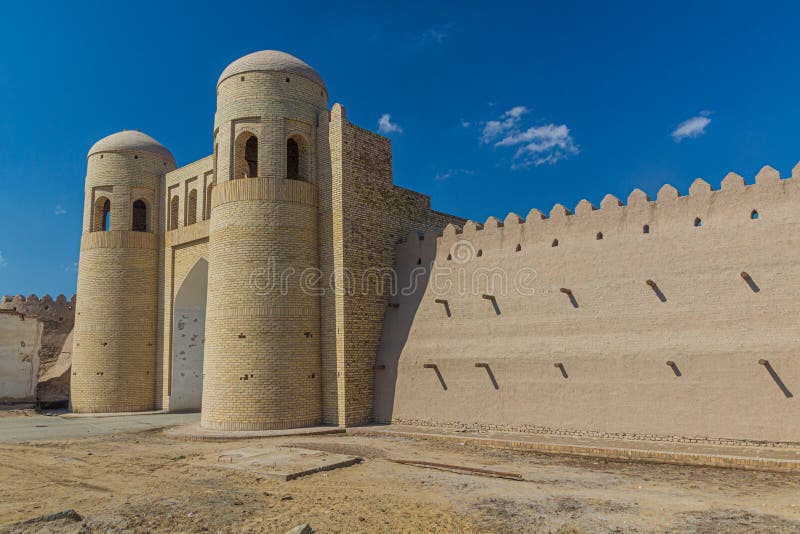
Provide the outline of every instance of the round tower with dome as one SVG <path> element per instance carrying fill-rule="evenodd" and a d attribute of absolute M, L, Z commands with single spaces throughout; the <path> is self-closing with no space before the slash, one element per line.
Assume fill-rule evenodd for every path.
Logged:
<path fill-rule="evenodd" d="M 327 140 L 327 91 L 321 78 L 311 67 L 291 55 L 276 51 L 261 51 L 243 57 L 229 65 L 218 79 L 214 137 L 214 160 L 216 183 L 211 201 L 208 292 L 201 423 L 204 428 L 222 430 L 265 430 L 317 425 L 321 420 L 321 388 L 319 330 L 319 297 L 313 290 L 303 289 L 303 277 L 318 268 L 317 193 L 318 145 Z"/>
<path fill-rule="evenodd" d="M 139 131 L 121 131 L 99 141 L 89 150 L 85 188 L 84 212 L 77 286 L 80 297 L 76 309 L 71 384 L 71 404 L 74 412 L 119 412 L 152 410 L 155 406 L 155 389 L 157 330 L 158 249 L 160 185 L 165 174 L 175 168 L 175 161 L 170 152 L 153 138 Z"/>
<path fill-rule="evenodd" d="M 112 412 L 158 410 L 177 412 L 200 411 L 200 432 L 270 431 L 326 424 L 351 425 L 372 421 L 377 352 L 390 293 L 385 275 L 394 267 L 397 240 L 464 220 L 431 209 L 429 197 L 393 185 L 391 140 L 349 122 L 340 103 L 328 108 L 328 92 L 320 75 L 304 61 L 282 51 L 264 50 L 236 59 L 222 71 L 216 85 L 217 102 L 211 154 L 178 167 L 168 149 L 140 131 L 123 131 L 102 139 L 89 150 L 75 326 L 71 393 L 74 412 Z"/>

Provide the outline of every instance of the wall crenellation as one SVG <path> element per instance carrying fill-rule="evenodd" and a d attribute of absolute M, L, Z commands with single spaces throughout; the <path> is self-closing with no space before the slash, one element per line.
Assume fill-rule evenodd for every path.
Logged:
<path fill-rule="evenodd" d="M 48 293 L 41 297 L 32 294 L 27 297 L 20 295 L 13 296 L 9 295 L 3 296 L 0 302 L 0 309 L 17 311 L 22 314 L 56 321 L 60 318 L 71 322 L 74 312 L 76 301 L 76 295 L 74 295 L 68 300 L 65 295 L 59 294 L 54 300 Z"/>
<path fill-rule="evenodd" d="M 755 183 L 747 185 L 743 177 L 735 173 L 728 173 L 722 181 L 720 189 L 714 190 L 703 178 L 697 178 L 691 185 L 687 195 L 681 195 L 673 185 L 665 184 L 660 188 L 654 200 L 641 189 L 635 189 L 629 194 L 625 203 L 610 193 L 602 199 L 599 208 L 586 199 L 581 200 L 573 211 L 561 204 L 554 204 L 548 215 L 535 208 L 531 209 L 525 218 L 511 211 L 502 221 L 492 215 L 483 223 L 469 220 L 462 226 L 450 224 L 444 229 L 440 252 L 446 254 L 448 247 L 460 239 L 490 239 L 490 235 L 500 235 L 495 231 L 502 228 L 504 234 L 518 233 L 529 238 L 533 235 L 551 236 L 557 238 L 556 234 L 563 230 L 569 230 L 572 239 L 583 228 L 587 237 L 594 238 L 600 230 L 606 238 L 611 229 L 623 227 L 632 217 L 639 216 L 642 225 L 647 225 L 657 232 L 656 221 L 661 225 L 681 223 L 680 218 L 686 218 L 686 227 L 690 228 L 695 219 L 699 218 L 703 224 L 714 220 L 713 208 L 717 197 L 726 196 L 726 202 L 736 201 L 732 196 L 741 197 L 742 218 L 749 218 L 753 210 L 758 211 L 758 204 L 764 197 L 779 194 L 788 186 L 796 186 L 800 168 L 800 163 L 794 168 L 792 177 L 782 178 L 777 170 L 769 166 L 764 166 L 755 177 Z M 659 211 L 658 221 L 649 220 Z"/>
<path fill-rule="evenodd" d="M 800 165 L 784 180 L 774 168 L 764 166 L 749 186 L 739 174 L 727 174 L 718 189 L 697 178 L 683 196 L 670 184 L 662 186 L 654 200 L 637 188 L 624 201 L 607 194 L 598 205 L 582 199 L 573 211 L 557 203 L 547 215 L 533 208 L 525 218 L 517 214 L 447 225 L 439 239 L 416 240 L 412 234 L 398 247 L 397 278 L 423 282 L 392 300 L 396 307 L 386 314 L 377 372 L 376 420 L 465 428 L 644 439 L 724 442 L 728 444 L 800 442 L 800 434 L 783 423 L 795 412 L 800 369 L 796 356 L 796 319 L 798 304 L 800 170 Z M 475 366 L 490 365 L 492 376 Z"/>

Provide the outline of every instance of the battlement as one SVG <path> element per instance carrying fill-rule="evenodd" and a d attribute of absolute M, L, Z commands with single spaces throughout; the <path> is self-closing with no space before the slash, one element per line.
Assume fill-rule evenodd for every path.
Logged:
<path fill-rule="evenodd" d="M 15 296 L 7 295 L 2 297 L 0 301 L 0 310 L 6 310 L 15 311 L 24 315 L 52 321 L 72 323 L 74 317 L 76 301 L 76 295 L 74 295 L 68 300 L 65 295 L 60 294 L 54 299 L 48 293 L 41 297 L 32 294 L 27 297 L 21 294 Z"/>
<path fill-rule="evenodd" d="M 626 204 L 611 194 L 605 196 L 597 207 L 585 198 L 572 210 L 561 204 L 555 204 L 547 215 L 534 207 L 524 218 L 513 211 L 502 220 L 492 216 L 483 223 L 469 220 L 462 226 L 448 224 L 442 233 L 439 251 L 446 255 L 450 247 L 461 239 L 483 244 L 501 246 L 502 237 L 514 235 L 531 239 L 550 239 L 553 246 L 561 246 L 576 239 L 598 240 L 612 238 L 630 230 L 640 233 L 674 233 L 678 227 L 690 228 L 743 223 L 760 217 L 765 209 L 769 210 L 770 200 L 786 194 L 791 189 L 800 189 L 800 163 L 794 167 L 791 178 L 782 178 L 777 170 L 769 166 L 763 167 L 755 178 L 755 183 L 746 186 L 743 176 L 730 172 L 722 181 L 719 189 L 714 190 L 708 182 L 698 177 L 692 184 L 687 195 L 680 195 L 677 189 L 669 184 L 662 185 L 653 201 L 642 189 L 635 189 L 628 195 Z M 791 214 L 782 210 L 781 213 L 769 213 L 770 217 L 788 218 Z M 406 242 L 418 236 L 409 235 Z"/>
<path fill-rule="evenodd" d="M 669 184 L 662 186 L 654 200 L 637 188 L 624 201 L 607 194 L 598 205 L 582 199 L 573 210 L 557 203 L 547 214 L 532 208 L 525 218 L 517 214 L 447 225 L 441 235 L 410 232 L 397 247 L 397 279 L 411 284 L 393 299 L 394 308 L 385 314 L 384 335 L 376 364 L 386 371 L 378 375 L 375 418 L 379 421 L 420 422 L 439 427 L 454 421 L 466 428 L 530 429 L 537 425 L 562 433 L 600 432 L 612 435 L 628 433 L 681 436 L 687 439 L 715 437 L 775 441 L 800 441 L 800 434 L 782 423 L 793 411 L 790 383 L 797 374 L 795 319 L 798 312 L 796 281 L 800 273 L 800 165 L 785 179 L 772 167 L 763 167 L 749 186 L 740 175 L 728 173 L 717 190 L 701 178 L 694 181 L 685 196 Z M 479 365 L 491 368 L 491 373 L 475 371 Z"/>

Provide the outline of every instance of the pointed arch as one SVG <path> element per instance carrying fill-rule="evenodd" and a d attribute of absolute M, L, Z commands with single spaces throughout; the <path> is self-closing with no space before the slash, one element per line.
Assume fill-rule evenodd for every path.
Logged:
<path fill-rule="evenodd" d="M 182 281 L 176 293 L 173 309 L 173 334 L 172 339 L 170 385 L 169 391 L 170 399 L 170 411 L 200 411 L 202 392 L 202 374 L 204 354 L 206 306 L 208 282 L 208 261 L 204 258 L 200 258 Z"/>
<path fill-rule="evenodd" d="M 213 183 L 209 183 L 206 190 L 205 200 L 204 219 L 207 220 L 211 218 L 211 210 L 212 204 L 211 204 L 214 185 Z"/>
<path fill-rule="evenodd" d="M 178 228 L 179 208 L 179 199 L 178 195 L 174 195 L 171 200 L 170 203 L 169 222 L 168 226 L 169 230 L 174 230 Z"/>
<path fill-rule="evenodd" d="M 303 136 L 296 134 L 288 138 L 286 142 L 286 178 L 291 179 L 308 181 L 309 176 L 308 163 L 308 153 L 307 144 Z"/>
<path fill-rule="evenodd" d="M 197 189 L 193 189 L 189 192 L 187 204 L 186 220 L 185 225 L 191 225 L 197 223 Z"/>
<path fill-rule="evenodd" d="M 234 172 L 233 179 L 258 177 L 258 165 L 259 141 L 256 135 L 248 131 L 243 131 L 238 136 L 235 143 L 235 149 L 234 153 L 235 157 Z"/>
<path fill-rule="evenodd" d="M 135 232 L 148 232 L 150 228 L 148 217 L 148 209 L 146 201 L 140 198 L 134 201 L 132 205 L 131 222 L 131 230 Z"/>
<path fill-rule="evenodd" d="M 93 231 L 110 231 L 110 225 L 111 203 L 109 198 L 104 196 L 99 198 L 95 201 L 92 228 Z"/>

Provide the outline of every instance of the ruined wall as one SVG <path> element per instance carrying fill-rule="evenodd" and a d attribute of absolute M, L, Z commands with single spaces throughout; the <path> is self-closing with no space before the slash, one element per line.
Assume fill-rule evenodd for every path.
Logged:
<path fill-rule="evenodd" d="M 325 372 L 323 384 L 326 422 L 350 426 L 372 421 L 373 391 L 376 355 L 380 341 L 381 327 L 389 299 L 391 271 L 395 264 L 395 245 L 410 231 L 422 232 L 434 228 L 442 228 L 449 222 L 462 223 L 463 219 L 431 210 L 429 197 L 393 185 L 391 143 L 389 139 L 348 123 L 343 106 L 336 104 L 332 111 L 331 138 L 331 155 L 335 187 L 333 195 L 340 204 L 334 214 L 340 218 L 335 227 L 341 242 L 334 265 L 338 267 L 336 319 L 336 384 L 333 388 L 329 353 L 323 352 L 323 368 Z M 338 420 L 331 419 L 334 397 L 336 401 Z"/>
<path fill-rule="evenodd" d="M 503 223 L 491 217 L 484 225 L 468 222 L 463 230 L 450 226 L 438 240 L 409 241 L 399 247 L 398 269 L 403 273 L 428 265 L 419 291 L 398 299 L 399 307 L 387 315 L 380 351 L 375 416 L 377 420 L 479 429 L 500 429 L 585 435 L 609 435 L 656 439 L 799 442 L 800 361 L 797 357 L 800 303 L 800 167 L 786 181 L 766 166 L 748 187 L 740 176 L 729 174 L 718 191 L 697 179 L 686 197 L 665 185 L 654 202 L 638 189 L 630 195 L 626 206 L 609 194 L 598 209 L 583 200 L 573 214 L 558 204 L 547 216 L 533 209 L 525 219 L 510 213 Z"/>
<path fill-rule="evenodd" d="M 69 398 L 70 375 L 72 343 L 76 297 L 74 296 L 68 301 L 64 295 L 58 295 L 55 301 L 49 294 L 41 297 L 34 295 L 27 297 L 18 294 L 16 297 L 4 296 L 0 302 L 0 311 L 16 312 L 32 322 L 37 320 L 41 325 L 41 334 L 37 346 L 35 357 L 38 362 L 34 382 L 36 392 L 35 399 L 39 404 L 47 405 L 66 402 Z M 0 385 L 0 397 L 3 397 L 3 389 Z M 24 326 L 23 329 L 27 330 L 28 326 Z"/>
<path fill-rule="evenodd" d="M 21 313 L 5 310 L 1 310 L 0 315 L 0 404 L 11 403 L 27 403 L 35 401 L 39 366 L 38 352 L 41 344 L 42 323 L 34 318 L 25 316 Z"/>

